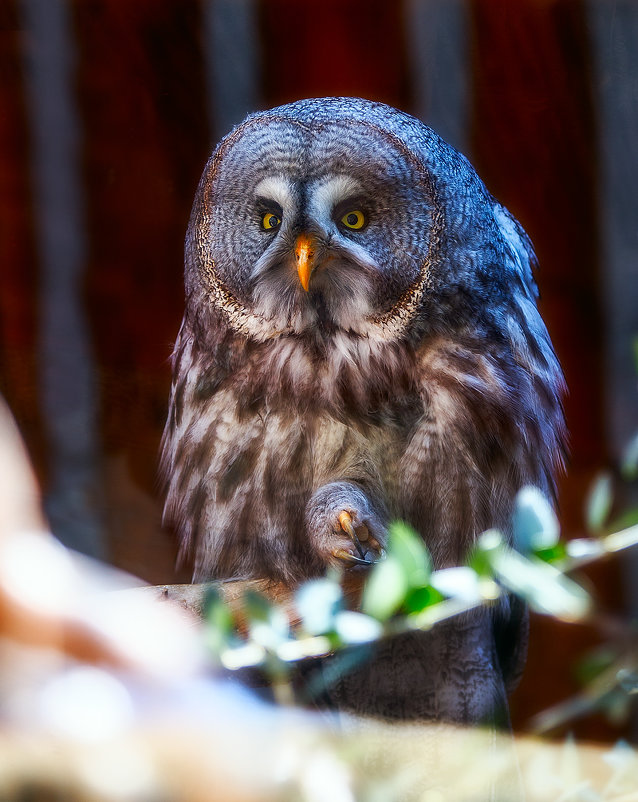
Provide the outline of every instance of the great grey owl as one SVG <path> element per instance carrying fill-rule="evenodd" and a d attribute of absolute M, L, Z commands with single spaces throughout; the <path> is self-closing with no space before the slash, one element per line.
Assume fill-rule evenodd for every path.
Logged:
<path fill-rule="evenodd" d="M 206 165 L 194 202 L 185 248 L 186 310 L 173 355 L 173 383 L 163 444 L 162 469 L 167 489 L 165 518 L 179 530 L 182 553 L 193 557 L 196 581 L 217 577 L 270 577 L 292 582 L 322 573 L 331 561 L 353 564 L 372 560 L 384 545 L 389 520 L 406 520 L 424 537 L 437 568 L 461 563 L 476 535 L 489 527 L 509 528 L 514 496 L 523 485 L 532 484 L 552 495 L 563 452 L 562 374 L 536 303 L 533 248 L 519 224 L 489 193 L 467 160 L 420 121 L 385 105 L 352 98 L 325 98 L 301 101 L 250 116 L 222 140 Z M 464 720 L 479 718 L 501 692 L 489 677 L 507 660 L 493 643 L 494 616 L 487 613 L 458 624 L 424 646 L 417 639 L 406 647 L 429 667 L 421 684 L 421 713 Z M 405 642 L 389 646 L 377 661 L 381 713 L 391 715 L 402 707 L 395 649 L 406 649 Z M 469 688 L 466 699 L 448 701 L 450 648 L 490 687 Z M 514 613 L 500 609 L 500 630 L 517 629 Z"/>

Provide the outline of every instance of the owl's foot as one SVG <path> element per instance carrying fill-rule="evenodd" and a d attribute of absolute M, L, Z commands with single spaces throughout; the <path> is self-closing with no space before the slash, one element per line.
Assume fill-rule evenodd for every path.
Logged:
<path fill-rule="evenodd" d="M 311 547 L 324 564 L 369 567 L 380 558 L 387 533 L 386 516 L 380 505 L 373 505 L 365 491 L 359 486 L 351 482 L 332 482 L 318 489 L 310 500 L 306 509 L 306 525 Z"/>
<path fill-rule="evenodd" d="M 338 521 L 341 528 L 348 536 L 352 543 L 352 548 L 345 548 L 341 547 L 333 549 L 332 556 L 348 564 L 369 566 L 382 556 L 383 551 L 375 537 L 371 537 L 367 526 L 363 524 L 355 529 L 352 516 L 349 512 L 344 510 L 338 516 Z"/>

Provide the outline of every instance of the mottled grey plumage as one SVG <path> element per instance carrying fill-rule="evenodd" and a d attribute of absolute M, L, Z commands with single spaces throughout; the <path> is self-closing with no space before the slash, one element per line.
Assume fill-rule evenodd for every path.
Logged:
<path fill-rule="evenodd" d="M 478 532 L 495 525 L 508 531 L 514 496 L 521 486 L 532 483 L 551 495 L 563 452 L 562 374 L 537 308 L 531 244 L 516 220 L 492 198 L 466 159 L 415 118 L 383 105 L 357 99 L 330 98 L 301 101 L 249 117 L 223 140 L 209 160 L 198 188 L 186 241 L 186 311 L 175 349 L 169 414 L 163 441 L 162 468 L 167 487 L 165 515 L 180 531 L 183 553 L 194 557 L 194 578 L 269 576 L 290 581 L 321 573 L 341 548 L 356 553 L 338 518 L 344 509 L 373 550 L 384 542 L 388 520 L 404 518 L 422 534 L 438 567 L 459 563 Z M 311 242 L 312 270 L 306 292 L 298 269 L 304 236 Z M 359 229 L 348 228 L 355 209 L 365 222 Z M 490 646 L 484 664 L 495 670 Z M 452 719 L 465 715 L 444 705 Z"/>

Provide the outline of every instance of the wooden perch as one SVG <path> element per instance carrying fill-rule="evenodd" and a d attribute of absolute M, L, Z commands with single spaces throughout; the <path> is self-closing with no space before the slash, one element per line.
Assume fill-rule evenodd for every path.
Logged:
<path fill-rule="evenodd" d="M 287 612 L 293 629 L 300 623 L 294 602 L 296 587 L 266 579 L 254 579 L 250 580 L 221 580 L 209 583 L 164 585 L 134 589 L 131 593 L 143 593 L 159 599 L 172 601 L 199 617 L 203 616 L 203 607 L 207 593 L 212 587 L 216 590 L 234 613 L 240 625 L 242 624 L 242 597 L 249 591 L 254 591 L 264 596 L 272 602 L 283 607 Z M 368 572 L 359 571 L 347 573 L 341 581 L 346 605 L 351 609 L 356 609 L 359 604 L 363 586 Z"/>

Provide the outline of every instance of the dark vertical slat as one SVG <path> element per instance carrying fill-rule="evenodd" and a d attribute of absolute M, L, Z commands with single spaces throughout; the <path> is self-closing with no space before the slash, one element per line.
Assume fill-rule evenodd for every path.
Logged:
<path fill-rule="evenodd" d="M 38 348 L 41 400 L 49 450 L 50 477 L 46 506 L 53 532 L 67 545 L 93 556 L 104 556 L 105 550 L 103 539 L 99 440 L 96 430 L 96 397 L 93 358 L 81 289 L 85 269 L 86 251 L 83 210 L 84 200 L 80 177 L 81 133 L 73 89 L 75 47 L 66 0 L 22 0 L 20 7 L 27 35 L 25 53 L 25 83 L 32 149 L 32 173 L 34 185 L 35 223 L 40 271 Z"/>
<path fill-rule="evenodd" d="M 589 0 L 586 4 L 595 68 L 593 83 L 598 109 L 600 153 L 598 162 L 601 192 L 600 220 L 602 224 L 601 249 L 605 280 L 604 300 L 606 312 L 606 371 L 608 434 L 614 459 L 620 461 L 628 443 L 638 430 L 638 381 L 634 344 L 638 335 L 638 82 L 638 4 L 625 0 L 611 6 L 603 0 Z M 622 560 L 625 594 L 630 615 L 635 619 L 638 615 L 638 553 L 634 548 Z M 634 482 L 632 487 L 623 487 L 621 495 L 623 504 L 635 508 L 638 504 L 638 488 Z M 638 714 L 634 709 L 632 740 L 638 739 Z"/>
<path fill-rule="evenodd" d="M 600 156 L 597 161 L 601 191 L 600 219 L 602 224 L 601 250 L 605 272 L 606 339 L 609 433 L 614 457 L 620 457 L 628 441 L 638 427 L 638 382 L 632 342 L 638 335 L 638 113 L 638 3 L 626 1 L 611 5 L 603 0 L 589 0 L 587 4 L 590 36 L 594 54 L 595 69 L 593 84 L 598 110 Z"/>
<path fill-rule="evenodd" d="M 470 62 L 468 20 L 468 0 L 404 0 L 407 49 L 411 71 L 411 83 L 414 95 L 413 113 L 433 128 L 448 142 L 469 156 Z"/>
<path fill-rule="evenodd" d="M 202 10 L 204 21 L 209 117 L 217 141 L 249 113 L 259 108 L 259 80 L 260 46 L 257 27 L 257 0 L 203 0 Z"/>

